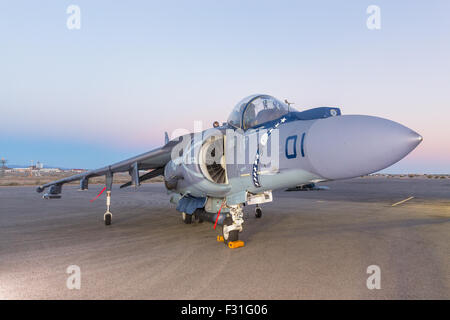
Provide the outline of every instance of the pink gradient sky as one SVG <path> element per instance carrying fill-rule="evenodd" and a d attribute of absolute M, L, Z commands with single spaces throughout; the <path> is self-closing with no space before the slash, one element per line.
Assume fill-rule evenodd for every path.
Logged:
<path fill-rule="evenodd" d="M 325 2 L 321 3 L 292 1 L 250 1 L 169 3 L 138 1 L 132 5 L 117 4 L 101 1 L 78 1 L 82 12 L 82 29 L 70 32 L 65 26 L 67 2 L 44 1 L 36 3 L 19 2 L 0 4 L 0 37 L 4 43 L 1 62 L 0 89 L 1 124 L 0 131 L 0 155 L 9 159 L 10 163 L 29 163 L 29 159 L 75 167 L 97 167 L 135 153 L 146 151 L 163 143 L 164 131 L 171 132 L 177 128 L 193 129 L 194 120 L 202 120 L 207 127 L 215 120 L 225 121 L 234 105 L 243 97 L 255 93 L 265 93 L 294 102 L 297 109 L 322 106 L 337 106 L 346 114 L 363 114 L 379 116 L 399 122 L 421 134 L 425 140 L 415 151 L 388 170 L 392 172 L 429 172 L 450 173 L 450 19 L 450 1 L 416 2 L 406 1 L 377 1 L 382 11 L 382 29 L 377 31 L 367 30 L 366 23 L 368 1 Z M 58 150 L 70 147 L 71 157 L 66 161 L 47 148 L 47 153 L 35 153 L 49 143 L 59 146 Z M 95 154 L 95 146 L 101 146 L 102 155 Z"/>

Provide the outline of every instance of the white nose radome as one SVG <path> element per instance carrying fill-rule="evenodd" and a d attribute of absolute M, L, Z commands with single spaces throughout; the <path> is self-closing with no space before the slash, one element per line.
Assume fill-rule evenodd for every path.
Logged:
<path fill-rule="evenodd" d="M 342 179 L 361 176 L 381 170 L 399 161 L 409 153 L 422 141 L 422 137 L 412 130 L 398 123 L 382 118 L 358 115 L 345 115 L 317 120 L 310 128 L 305 137 L 305 152 L 316 174 L 327 179 Z"/>

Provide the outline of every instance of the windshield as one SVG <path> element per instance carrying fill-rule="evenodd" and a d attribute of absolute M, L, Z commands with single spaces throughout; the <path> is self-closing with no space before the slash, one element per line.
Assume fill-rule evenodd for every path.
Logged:
<path fill-rule="evenodd" d="M 266 95 L 254 95 L 245 98 L 238 103 L 233 110 L 228 119 L 228 123 L 233 126 L 238 128 L 247 129 L 255 127 L 278 118 L 289 112 L 288 106 L 273 97 Z"/>

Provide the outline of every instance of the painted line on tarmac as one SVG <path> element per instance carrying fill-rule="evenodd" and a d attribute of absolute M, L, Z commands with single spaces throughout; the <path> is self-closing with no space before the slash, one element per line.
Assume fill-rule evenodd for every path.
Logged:
<path fill-rule="evenodd" d="M 406 202 L 414 198 L 414 196 L 412 196 L 396 203 L 392 204 L 392 208 L 393 207 Z"/>

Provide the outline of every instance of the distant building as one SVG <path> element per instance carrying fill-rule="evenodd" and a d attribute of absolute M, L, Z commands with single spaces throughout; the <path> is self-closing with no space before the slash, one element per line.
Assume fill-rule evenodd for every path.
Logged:
<path fill-rule="evenodd" d="M 69 171 L 76 173 L 82 173 L 86 171 L 85 169 L 72 169 Z"/>
<path fill-rule="evenodd" d="M 43 173 L 58 173 L 64 171 L 58 168 L 44 168 L 39 170 Z"/>

